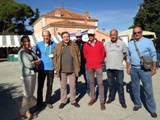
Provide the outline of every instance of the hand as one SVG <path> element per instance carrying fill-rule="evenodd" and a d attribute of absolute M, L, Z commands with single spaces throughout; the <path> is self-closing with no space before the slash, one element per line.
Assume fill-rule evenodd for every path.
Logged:
<path fill-rule="evenodd" d="M 127 74 L 130 75 L 130 68 L 127 68 Z"/>
<path fill-rule="evenodd" d="M 153 69 L 152 68 L 151 73 L 152 76 L 156 74 L 156 69 Z"/>

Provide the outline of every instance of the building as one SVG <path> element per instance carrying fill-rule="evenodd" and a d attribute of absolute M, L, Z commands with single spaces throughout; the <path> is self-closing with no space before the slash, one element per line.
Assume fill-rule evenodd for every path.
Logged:
<path fill-rule="evenodd" d="M 100 40 L 105 39 L 109 39 L 109 35 L 102 31 L 98 30 L 97 29 L 98 23 L 98 19 L 92 18 L 89 16 L 89 12 L 87 10 L 84 15 L 82 14 L 77 13 L 73 11 L 62 8 L 56 8 L 55 10 L 48 13 L 44 14 L 38 19 L 37 20 L 33 25 L 34 30 L 34 34 L 36 35 L 40 35 L 44 29 L 45 31 L 46 29 L 50 31 L 52 35 L 57 36 L 62 32 L 65 31 L 67 31 L 72 34 L 76 32 L 77 31 L 81 31 L 81 32 L 85 31 L 89 29 L 95 29 L 96 31 L 96 37 Z"/>

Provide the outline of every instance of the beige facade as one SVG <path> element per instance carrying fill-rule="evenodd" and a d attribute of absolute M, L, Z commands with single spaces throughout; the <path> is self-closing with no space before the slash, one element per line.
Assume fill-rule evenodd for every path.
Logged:
<path fill-rule="evenodd" d="M 73 11 L 68 10 L 61 8 L 56 8 L 54 11 L 44 14 L 33 24 L 34 30 L 34 34 L 37 35 L 41 35 L 42 31 L 46 29 L 50 31 L 52 35 L 58 35 L 62 32 L 64 31 L 68 31 L 70 33 L 76 33 L 74 32 L 81 30 L 79 31 L 84 31 L 90 29 L 96 29 L 96 38 L 100 40 L 104 38 L 105 39 L 109 39 L 109 36 L 104 32 L 97 30 L 98 20 L 89 16 L 89 12 L 87 10 L 84 15 L 82 14 L 77 13 Z"/>

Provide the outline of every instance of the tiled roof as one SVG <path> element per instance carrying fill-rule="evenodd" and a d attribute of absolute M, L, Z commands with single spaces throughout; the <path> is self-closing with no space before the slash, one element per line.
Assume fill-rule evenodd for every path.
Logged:
<path fill-rule="evenodd" d="M 61 21 L 49 23 L 52 24 L 56 25 L 55 24 L 57 25 L 61 25 L 74 26 L 84 26 L 97 27 L 95 26 L 89 25 L 84 23 L 83 25 L 83 23 L 79 23 L 66 20 L 65 21 Z"/>
<path fill-rule="evenodd" d="M 87 12 L 83 15 L 84 14 L 80 14 L 76 12 L 62 8 L 56 8 L 55 10 L 48 13 L 42 15 L 42 16 L 47 17 L 59 17 L 64 18 L 79 19 L 83 19 L 83 20 L 87 18 L 88 20 L 92 20 L 99 21 L 97 19 L 89 17 L 89 13 L 86 11 Z"/>

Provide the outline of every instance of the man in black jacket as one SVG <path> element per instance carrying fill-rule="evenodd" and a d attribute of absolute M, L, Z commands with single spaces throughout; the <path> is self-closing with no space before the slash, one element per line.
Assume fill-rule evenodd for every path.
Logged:
<path fill-rule="evenodd" d="M 86 63 L 83 52 L 83 48 L 85 43 L 86 42 L 82 41 L 82 33 L 79 31 L 77 31 L 75 35 L 76 37 L 76 41 L 74 42 L 78 45 L 81 55 L 81 63 L 79 75 L 82 75 L 83 74 L 85 82 L 86 82 L 86 92 L 90 97 L 90 91 L 89 80 L 85 65 Z M 78 77 L 76 77 L 76 87 L 77 85 Z"/>

